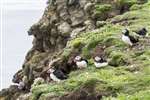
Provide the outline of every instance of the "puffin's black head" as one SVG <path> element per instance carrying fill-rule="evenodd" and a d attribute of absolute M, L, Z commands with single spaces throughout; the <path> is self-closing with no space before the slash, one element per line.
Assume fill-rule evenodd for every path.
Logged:
<path fill-rule="evenodd" d="M 124 36 L 129 36 L 129 30 L 128 29 L 124 29 L 123 31 L 122 29 L 122 34 L 126 35 Z"/>
<path fill-rule="evenodd" d="M 77 56 L 74 58 L 74 62 L 81 61 L 82 59 L 82 57 L 81 56 Z"/>
<path fill-rule="evenodd" d="M 55 70 L 51 68 L 46 72 L 49 73 L 53 73 Z"/>
<path fill-rule="evenodd" d="M 95 58 L 94 56 L 94 60 L 97 62 L 101 60 L 101 57 L 96 56 Z"/>
<path fill-rule="evenodd" d="M 58 69 L 54 71 L 53 74 L 58 78 L 62 80 L 65 79 L 69 78 L 68 77 L 61 69 Z"/>
<path fill-rule="evenodd" d="M 143 31 L 146 32 L 147 32 L 146 28 L 142 28 Z"/>

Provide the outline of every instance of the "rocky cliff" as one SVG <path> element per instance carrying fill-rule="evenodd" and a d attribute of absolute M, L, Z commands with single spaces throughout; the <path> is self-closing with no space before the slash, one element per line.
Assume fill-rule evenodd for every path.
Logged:
<path fill-rule="evenodd" d="M 145 27 L 150 30 L 150 0 L 49 0 L 47 6 L 41 19 L 29 29 L 28 34 L 34 36 L 33 46 L 26 55 L 24 63 L 21 68 L 14 76 L 12 80 L 14 83 L 18 83 L 24 76 L 27 76 L 27 88 L 25 91 L 21 91 L 14 85 L 7 89 L 3 89 L 0 93 L 0 99 L 5 100 L 113 100 L 111 99 L 120 100 L 149 100 L 150 88 L 150 38 L 140 38 L 140 42 L 132 48 L 130 48 L 122 42 L 120 37 L 121 30 L 125 28 L 129 28 L 133 36 L 135 30 Z M 60 83 L 55 83 L 47 80 L 48 74 L 47 76 L 46 72 L 49 67 L 50 62 L 52 66 L 63 70 L 69 77 L 68 79 Z M 92 58 L 95 53 L 101 53 L 99 49 L 97 50 L 98 45 L 100 47 L 104 47 L 105 55 L 109 60 L 109 64 L 106 68 L 98 69 L 94 67 Z M 83 70 L 77 70 L 72 64 L 72 59 L 77 54 L 81 55 L 88 59 L 89 63 L 88 68 Z M 42 77 L 46 80 L 43 84 L 35 86 L 31 86 L 35 78 Z M 150 35 L 150 32 L 147 33 Z"/>

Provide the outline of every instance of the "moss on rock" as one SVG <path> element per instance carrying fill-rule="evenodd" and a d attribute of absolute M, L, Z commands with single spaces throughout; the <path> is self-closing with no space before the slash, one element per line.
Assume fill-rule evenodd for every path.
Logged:
<path fill-rule="evenodd" d="M 31 58 L 29 63 L 34 64 L 35 64 L 39 63 L 42 59 L 46 58 L 47 54 L 48 53 L 38 53 L 36 54 Z"/>
<path fill-rule="evenodd" d="M 102 5 L 98 4 L 96 5 L 95 6 L 96 14 L 99 14 L 100 15 L 107 12 L 111 10 L 112 8 L 111 4 L 104 4 Z"/>
<path fill-rule="evenodd" d="M 110 60 L 109 64 L 113 66 L 117 66 L 124 65 L 127 63 L 127 56 L 126 58 L 127 55 L 121 52 L 117 51 L 113 51 L 110 55 L 111 60 Z"/>

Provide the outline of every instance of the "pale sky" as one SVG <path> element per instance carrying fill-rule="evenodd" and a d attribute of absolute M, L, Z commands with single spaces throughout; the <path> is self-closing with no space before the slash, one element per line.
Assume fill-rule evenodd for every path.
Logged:
<path fill-rule="evenodd" d="M 2 66 L 0 66 L 1 67 L 0 70 L 2 69 L 2 73 L 0 71 L 0 75 L 1 73 L 2 75 L 2 80 L 0 76 L 0 85 L 3 87 L 1 88 L 8 87 L 11 83 L 12 77 L 20 68 L 21 70 L 22 63 L 24 62 L 24 58 L 27 52 L 32 46 L 32 39 L 31 35 L 30 38 L 27 33 L 27 31 L 30 27 L 32 25 L 37 22 L 41 17 L 43 14 L 44 10 L 46 7 L 46 1 L 48 0 L 0 0 L 0 8 L 2 8 L 2 13 L 0 13 L 0 16 L 3 17 L 2 30 L 3 28 L 2 45 L 2 50 L 3 52 L 1 56 L 2 56 Z"/>
<path fill-rule="evenodd" d="M 48 0 L 3 0 L 2 0 L 4 4 L 5 3 L 33 3 L 31 2 L 36 3 L 41 2 L 42 3 L 44 1 L 44 2 Z"/>
<path fill-rule="evenodd" d="M 12 10 L 17 10 L 15 9 L 19 10 L 26 9 L 24 10 L 29 10 L 34 9 L 32 10 L 36 9 L 35 10 L 39 9 L 43 9 L 43 5 L 45 8 L 46 2 L 48 0 L 2 0 L 3 8 L 3 9 Z"/>

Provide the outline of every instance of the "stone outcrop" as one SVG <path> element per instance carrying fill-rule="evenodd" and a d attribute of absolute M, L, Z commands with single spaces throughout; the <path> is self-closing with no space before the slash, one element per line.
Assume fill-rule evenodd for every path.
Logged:
<path fill-rule="evenodd" d="M 15 99 L 19 97 L 18 96 L 22 95 L 20 94 L 25 94 L 26 92 L 27 91 L 23 91 L 19 90 L 17 86 L 15 85 L 11 85 L 10 87 L 6 89 L 2 89 L 2 91 L 0 93 L 0 100 L 17 100 Z"/>

